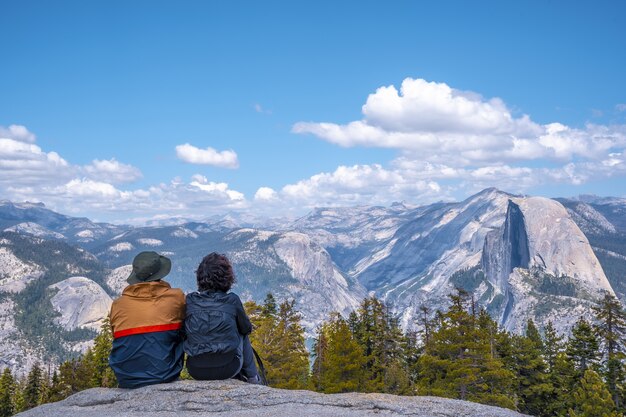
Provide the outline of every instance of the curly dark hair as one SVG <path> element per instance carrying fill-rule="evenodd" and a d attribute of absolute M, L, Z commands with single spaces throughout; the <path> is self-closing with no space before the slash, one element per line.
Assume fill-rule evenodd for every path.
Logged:
<path fill-rule="evenodd" d="M 230 289 L 235 282 L 235 278 L 231 263 L 225 255 L 213 252 L 203 258 L 196 271 L 198 291 L 216 290 L 226 292 Z"/>

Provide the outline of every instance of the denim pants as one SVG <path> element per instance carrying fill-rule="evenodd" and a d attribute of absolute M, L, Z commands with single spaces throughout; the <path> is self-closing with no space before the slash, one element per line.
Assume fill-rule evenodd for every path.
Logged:
<path fill-rule="evenodd" d="M 200 380 L 220 380 L 232 378 L 244 379 L 245 380 L 255 377 L 258 373 L 254 360 L 254 356 L 249 337 L 246 335 L 240 337 L 240 343 L 235 353 L 222 354 L 208 353 L 188 357 L 186 365 L 190 375 L 195 379 Z"/>

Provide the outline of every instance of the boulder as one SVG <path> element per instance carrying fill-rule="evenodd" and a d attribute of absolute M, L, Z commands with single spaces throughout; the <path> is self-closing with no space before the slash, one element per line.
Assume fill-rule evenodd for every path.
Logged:
<path fill-rule="evenodd" d="M 154 416 L 161 417 L 214 416 L 243 417 L 340 417 L 397 416 L 443 417 L 463 416 L 484 417 L 522 417 L 523 415 L 510 410 L 463 401 L 433 397 L 405 397 L 386 394 L 372 394 L 352 393 L 328 395 L 302 390 L 284 390 L 249 384 L 234 380 L 220 381 L 182 381 L 145 387 L 133 390 L 96 388 L 80 392 L 60 402 L 42 405 L 18 415 L 24 417 L 101 417 L 106 416 L 125 417 Z"/>

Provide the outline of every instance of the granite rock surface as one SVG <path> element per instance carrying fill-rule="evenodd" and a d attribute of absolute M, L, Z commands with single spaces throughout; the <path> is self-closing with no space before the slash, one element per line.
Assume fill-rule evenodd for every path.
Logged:
<path fill-rule="evenodd" d="M 306 391 L 284 390 L 249 384 L 234 380 L 220 381 L 180 381 L 168 384 L 154 385 L 134 390 L 95 388 L 78 393 L 60 402 L 44 405 L 20 414 L 23 417 L 75 417 L 96 417 L 107 416 L 116 417 L 155 416 L 159 417 L 216 416 L 243 417 L 340 417 L 397 416 L 441 417 L 465 416 L 482 417 L 522 417 L 523 415 L 510 410 L 463 401 L 431 397 L 403 397 L 385 394 L 368 394 L 354 393 L 329 395 Z"/>

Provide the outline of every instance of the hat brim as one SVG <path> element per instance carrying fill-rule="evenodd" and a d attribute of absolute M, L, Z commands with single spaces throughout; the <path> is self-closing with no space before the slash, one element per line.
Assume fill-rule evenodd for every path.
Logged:
<path fill-rule="evenodd" d="M 127 279 L 127 284 L 131 285 L 144 282 L 158 281 L 168 275 L 171 270 L 171 260 L 168 258 L 163 256 L 159 256 L 160 266 L 159 270 L 154 274 L 145 279 L 139 279 L 136 275 L 134 269 L 131 273 Z"/>

